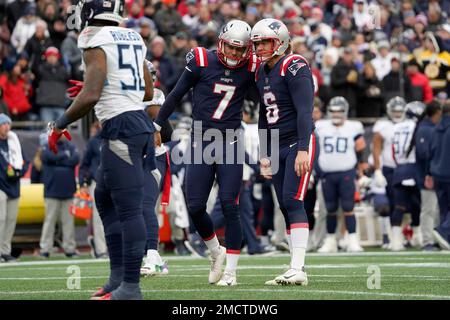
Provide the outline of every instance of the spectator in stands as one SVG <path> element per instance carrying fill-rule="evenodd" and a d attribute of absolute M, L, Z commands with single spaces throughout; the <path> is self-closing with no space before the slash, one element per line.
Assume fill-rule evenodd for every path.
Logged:
<path fill-rule="evenodd" d="M 383 40 L 379 42 L 378 47 L 378 55 L 371 62 L 373 66 L 375 69 L 376 75 L 379 81 L 382 81 L 385 76 L 391 71 L 391 62 L 392 56 L 390 53 L 390 46 L 388 41 Z"/>
<path fill-rule="evenodd" d="M 430 158 L 430 164 L 429 171 L 431 176 L 426 177 L 425 182 L 425 186 L 430 190 L 433 186 L 433 182 L 437 194 L 440 211 L 440 226 L 434 230 L 433 234 L 436 240 L 443 250 L 450 250 L 450 166 L 448 165 L 450 162 L 450 150 L 448 146 L 450 143 L 450 102 L 448 99 L 443 107 L 441 120 L 434 131 L 431 137 Z"/>
<path fill-rule="evenodd" d="M 64 138 L 58 140 L 58 153 L 54 154 L 47 145 L 43 147 L 41 158 L 43 165 L 43 174 L 45 209 L 45 218 L 42 230 L 40 242 L 40 255 L 44 258 L 48 258 L 53 247 L 55 228 L 56 221 L 60 220 L 63 234 L 63 242 L 62 246 L 67 257 L 72 257 L 76 255 L 75 231 L 74 218 L 69 212 L 69 207 L 72 202 L 73 195 L 76 191 L 75 168 L 79 161 L 79 156 L 75 146 Z"/>
<path fill-rule="evenodd" d="M 383 101 L 381 86 L 381 81 L 379 81 L 376 75 L 375 69 L 371 62 L 366 62 L 363 69 L 362 74 L 359 75 L 358 84 L 359 88 L 358 93 L 357 117 L 379 117 L 382 115 Z"/>
<path fill-rule="evenodd" d="M 410 80 L 411 84 L 411 98 L 414 102 L 415 100 L 419 101 L 423 101 L 424 103 L 428 103 L 432 101 L 433 97 L 433 93 L 428 78 L 424 74 L 419 71 L 420 66 L 416 59 L 411 59 L 407 65 L 407 74 Z"/>
<path fill-rule="evenodd" d="M 157 67 L 158 73 L 158 78 L 160 79 L 161 87 L 165 94 L 169 93 L 175 85 L 179 75 L 173 62 L 168 56 L 165 51 L 166 49 L 166 44 L 163 38 L 158 36 L 153 39 L 151 44 L 150 53 L 150 61 Z"/>
<path fill-rule="evenodd" d="M 11 242 L 15 229 L 18 211 L 18 205 L 20 194 L 20 178 L 24 175 L 27 170 L 28 163 L 24 159 L 21 144 L 16 134 L 11 129 L 11 120 L 6 114 L 0 114 L 0 261 L 10 262 L 16 260 L 11 255 Z"/>
<path fill-rule="evenodd" d="M 60 48 L 62 43 L 65 38 L 67 34 L 66 35 L 65 23 L 59 18 L 56 3 L 52 2 L 45 3 L 43 14 L 42 12 L 41 18 L 47 23 L 50 37 L 55 47 Z"/>
<path fill-rule="evenodd" d="M 401 62 L 397 56 L 393 56 L 391 59 L 391 71 L 383 78 L 382 83 L 384 103 L 385 104 L 392 98 L 396 96 L 404 97 L 407 102 L 411 101 L 411 83 L 409 78 L 405 72 L 400 73 L 400 68 L 402 68 Z"/>
<path fill-rule="evenodd" d="M 9 112 L 8 107 L 3 99 L 3 91 L 1 87 L 0 88 L 0 114 L 5 114 L 9 116 Z"/>
<path fill-rule="evenodd" d="M 12 60 L 7 60 L 3 66 L 6 72 L 7 73 L 0 76 L 0 87 L 2 88 L 4 96 L 4 100 L 14 121 L 28 120 L 28 113 L 31 109 L 31 105 L 28 98 L 31 96 L 32 92 L 31 84 L 23 78 L 22 70 L 19 64 Z"/>
<path fill-rule="evenodd" d="M 197 25 L 199 20 L 198 12 L 198 8 L 196 2 L 196 0 L 186 0 L 185 3 L 187 7 L 187 13 L 182 17 L 182 21 L 184 25 L 186 25 L 189 29 L 190 30 L 194 29 Z"/>
<path fill-rule="evenodd" d="M 176 66 L 177 72 L 180 76 L 185 67 L 186 63 L 186 55 L 189 51 L 190 49 L 188 45 L 188 35 L 186 32 L 180 31 L 178 32 L 177 32 L 173 38 L 171 55 Z"/>
<path fill-rule="evenodd" d="M 358 73 L 356 68 L 353 63 L 353 52 L 351 47 L 345 48 L 340 60 L 338 62 L 333 68 L 331 74 L 331 88 L 332 96 L 342 96 L 348 101 L 349 105 L 349 117 L 354 117 L 356 114 L 357 92 Z"/>
<path fill-rule="evenodd" d="M 137 24 L 139 28 L 139 32 L 142 37 L 147 48 L 151 48 L 151 41 L 157 36 L 157 32 L 155 24 L 152 20 L 146 17 L 141 17 L 137 22 Z M 147 50 L 147 57 L 149 57 L 149 53 Z"/>
<path fill-rule="evenodd" d="M 44 56 L 45 51 L 48 47 L 53 46 L 53 43 L 49 36 L 47 25 L 46 21 L 39 20 L 36 24 L 36 30 L 34 34 L 27 42 L 21 55 L 25 57 L 30 61 L 31 72 L 32 71 L 34 75 L 38 75 L 40 65 L 45 61 Z"/>
<path fill-rule="evenodd" d="M 28 4 L 24 11 L 24 16 L 19 19 L 16 24 L 12 33 L 11 38 L 11 43 L 16 50 L 20 54 L 23 50 L 27 41 L 32 37 L 36 30 L 36 23 L 40 20 L 36 15 L 36 5 L 33 3 L 28 3 Z"/>
<path fill-rule="evenodd" d="M 94 199 L 93 214 L 91 222 L 93 236 L 88 236 L 88 242 L 92 249 L 91 255 L 96 258 L 103 258 L 107 256 L 107 250 L 105 236 L 102 222 L 95 204 L 95 192 L 96 182 L 95 178 L 97 170 L 100 164 L 101 129 L 96 131 L 94 130 L 98 125 L 98 123 L 94 123 L 91 129 L 92 134 L 90 139 L 87 144 L 86 150 L 83 157 L 79 170 L 79 177 L 80 191 L 90 195 Z"/>
<path fill-rule="evenodd" d="M 63 65 L 59 62 L 60 56 L 59 50 L 54 47 L 49 47 L 44 53 L 46 61 L 39 68 L 38 88 L 36 94 L 36 103 L 41 106 L 40 115 L 42 121 L 53 121 L 60 117 L 65 112 L 67 82 L 69 78 L 69 74 Z"/>
<path fill-rule="evenodd" d="M 69 64 L 71 72 L 70 79 L 81 80 L 83 79 L 83 73 L 81 69 L 82 61 L 82 56 L 81 51 L 78 47 L 77 44 L 79 33 L 75 31 L 70 31 L 67 36 L 62 43 L 61 48 L 61 53 L 63 60 Z"/>
<path fill-rule="evenodd" d="M 182 22 L 182 18 L 176 9 L 176 0 L 162 0 L 162 8 L 155 13 L 154 20 L 157 26 L 159 34 L 162 37 L 168 42 L 170 41 L 170 36 L 175 34 L 176 32 L 181 30 L 185 27 Z"/>
<path fill-rule="evenodd" d="M 30 1 L 26 0 L 16 0 L 12 2 L 6 7 L 7 23 L 7 25 L 10 31 L 12 31 L 20 18 L 24 15 L 26 9 Z"/>

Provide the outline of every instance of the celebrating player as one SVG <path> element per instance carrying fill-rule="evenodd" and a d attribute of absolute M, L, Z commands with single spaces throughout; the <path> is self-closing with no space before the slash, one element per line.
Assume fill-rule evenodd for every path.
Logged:
<path fill-rule="evenodd" d="M 337 217 L 338 205 L 340 204 L 344 215 L 346 227 L 349 234 L 348 243 L 345 251 L 352 252 L 359 252 L 363 250 L 359 244 L 356 232 L 356 220 L 353 211 L 354 207 L 355 181 L 356 177 L 357 153 L 362 152 L 366 146 L 365 140 L 363 136 L 364 132 L 362 123 L 358 121 L 347 120 L 349 105 L 347 101 L 344 97 L 339 96 L 331 99 L 327 108 L 328 119 L 324 120 L 320 120 L 316 123 L 317 131 L 319 136 L 321 153 L 319 157 L 319 166 L 321 170 L 322 188 L 328 214 L 327 217 L 327 236 L 323 245 L 318 251 L 322 253 L 337 252 L 338 248 L 335 234 L 337 223 Z"/>
<path fill-rule="evenodd" d="M 68 110 L 54 123 L 50 125 L 49 147 L 57 154 L 56 144 L 62 134 L 71 137 L 65 127 L 84 116 L 93 108 L 103 127 L 102 133 L 101 164 L 97 172 L 97 185 L 95 191 L 96 204 L 103 223 L 110 260 L 110 276 L 108 282 L 91 298 L 105 300 L 114 299 L 142 299 L 139 283 L 140 268 L 145 248 L 146 234 L 143 213 L 144 166 L 151 168 L 155 166 L 153 157 L 144 155 L 154 155 L 152 134 L 154 129 L 149 118 L 142 109 L 142 100 L 152 100 L 153 88 L 151 76 L 144 64 L 146 48 L 141 36 L 134 30 L 117 27 L 123 20 L 124 0 L 98 0 L 86 1 L 82 0 L 78 3 L 76 11 L 78 24 L 77 28 L 82 31 L 78 40 L 78 46 L 83 52 L 83 61 L 85 66 L 84 85 Z"/>
<path fill-rule="evenodd" d="M 209 50 L 199 47 L 193 49 L 186 56 L 187 65 L 175 88 L 167 97 L 158 114 L 154 124 L 158 131 L 187 92 L 193 87 L 193 121 L 201 121 L 203 132 L 198 130 L 193 132 L 193 140 L 190 151 L 191 155 L 197 152 L 204 150 L 212 143 L 201 138 L 199 145 L 195 140 L 198 136 L 203 137 L 204 131 L 211 128 L 220 130 L 224 136 L 227 129 L 235 130 L 239 128 L 241 123 L 243 102 L 248 90 L 254 83 L 254 72 L 257 67 L 257 62 L 251 54 L 250 32 L 251 28 L 247 23 L 237 20 L 232 20 L 222 28 L 219 38 L 217 50 Z M 236 272 L 242 240 L 242 233 L 237 200 L 242 179 L 243 163 L 237 163 L 236 158 L 232 163 L 220 163 L 216 161 L 211 165 L 202 157 L 200 163 L 191 163 L 187 165 L 186 176 L 186 191 L 188 210 L 196 229 L 205 242 L 211 253 L 211 267 L 209 277 L 209 282 L 221 286 L 236 285 Z M 211 220 L 206 211 L 206 205 L 216 174 L 219 186 L 219 195 L 223 211 L 226 218 L 226 228 L 225 232 L 226 248 L 220 246 Z M 230 141 L 224 139 L 222 159 L 227 159 L 225 149 L 228 144 L 233 146 L 235 156 L 242 138 L 238 136 L 238 140 Z M 226 257 L 225 271 L 222 277 L 222 266 Z"/>
<path fill-rule="evenodd" d="M 286 222 L 286 231 L 291 254 L 290 268 L 285 273 L 265 283 L 268 285 L 289 284 L 307 285 L 307 276 L 304 266 L 305 256 L 309 233 L 307 216 L 304 207 L 303 201 L 308 186 L 310 173 L 315 150 L 315 138 L 313 134 L 313 123 L 312 116 L 314 92 L 313 80 L 310 68 L 306 60 L 301 55 L 291 54 L 290 37 L 287 27 L 280 21 L 275 19 L 263 19 L 254 25 L 251 35 L 256 55 L 264 61 L 256 74 L 257 86 L 261 97 L 259 123 L 259 129 L 266 129 L 269 142 L 275 130 L 279 130 L 279 158 L 266 150 L 261 150 L 261 173 L 268 178 L 272 178 L 278 200 Z M 275 172 L 275 161 L 279 162 L 279 170 Z M 260 143 L 265 138 L 261 134 Z"/>

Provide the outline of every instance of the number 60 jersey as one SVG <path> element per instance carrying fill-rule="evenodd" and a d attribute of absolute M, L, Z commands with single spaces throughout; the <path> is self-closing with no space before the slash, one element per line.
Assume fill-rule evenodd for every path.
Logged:
<path fill-rule="evenodd" d="M 107 26 L 102 27 L 88 26 L 81 33 L 78 40 L 78 47 L 82 50 L 93 48 L 100 48 L 105 52 L 107 64 L 107 75 L 100 99 L 95 107 L 95 112 L 98 119 L 103 122 L 127 111 L 142 110 L 142 103 L 145 93 L 145 84 L 143 70 L 144 64 L 144 60 L 147 50 L 140 34 L 133 30 L 119 27 Z"/>
<path fill-rule="evenodd" d="M 335 126 L 330 120 L 320 120 L 316 122 L 316 128 L 320 143 L 320 148 L 321 152 L 319 156 L 319 163 L 320 169 L 324 172 L 341 172 L 350 170 L 356 167 L 357 161 L 355 146 L 355 141 L 363 135 L 364 131 L 362 123 L 358 121 L 345 120 L 343 124 L 339 126 Z"/>

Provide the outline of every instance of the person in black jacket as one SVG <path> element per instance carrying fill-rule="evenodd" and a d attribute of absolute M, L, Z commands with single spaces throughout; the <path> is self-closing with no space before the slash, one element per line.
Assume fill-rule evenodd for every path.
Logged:
<path fill-rule="evenodd" d="M 41 120 L 48 122 L 58 119 L 65 111 L 67 83 L 70 75 L 63 65 L 59 63 L 60 55 L 59 50 L 54 47 L 49 47 L 45 52 L 46 62 L 39 67 L 39 75 L 38 73 L 39 85 L 36 94 L 36 103 L 41 106 L 40 113 Z"/>
<path fill-rule="evenodd" d="M 58 141 L 58 153 L 54 154 L 47 145 L 43 147 L 41 158 L 43 165 L 43 175 L 45 206 L 46 213 L 40 241 L 41 256 L 45 258 L 49 257 L 50 252 L 53 247 L 53 240 L 56 221 L 61 220 L 63 236 L 63 248 L 67 257 L 73 257 L 76 253 L 74 218 L 69 212 L 69 207 L 72 202 L 73 195 L 76 191 L 75 168 L 79 161 L 79 156 L 75 146 L 64 138 Z"/>
<path fill-rule="evenodd" d="M 406 74 L 406 72 L 403 72 L 402 78 L 402 84 L 400 82 L 401 77 L 400 68 L 402 68 L 402 65 L 397 57 L 394 56 L 391 60 L 391 70 L 382 80 L 382 95 L 384 99 L 384 106 L 392 97 L 400 96 L 404 97 L 407 102 L 411 102 L 411 83 L 409 78 Z M 402 90 L 402 86 L 403 84 L 403 93 Z"/>
<path fill-rule="evenodd" d="M 10 131 L 11 125 L 11 120 L 6 114 L 0 114 L 0 261 L 10 262 L 16 260 L 11 255 L 11 242 L 15 229 L 18 212 L 18 206 L 20 194 L 20 178 L 27 172 L 28 163 L 24 161 L 22 149 L 19 140 L 14 132 Z"/>
<path fill-rule="evenodd" d="M 381 87 L 381 83 L 378 79 L 374 68 L 371 62 L 365 62 L 362 74 L 359 75 L 358 80 L 358 85 L 359 89 L 358 92 L 357 117 L 379 117 L 382 115 L 383 101 Z"/>
<path fill-rule="evenodd" d="M 349 117 L 353 117 L 356 116 L 357 93 L 358 87 L 357 89 L 358 74 L 357 70 L 353 62 L 353 55 L 351 47 L 346 47 L 344 52 L 337 64 L 333 68 L 331 74 L 331 89 L 332 97 L 338 96 L 342 96 L 348 101 L 349 105 Z"/>

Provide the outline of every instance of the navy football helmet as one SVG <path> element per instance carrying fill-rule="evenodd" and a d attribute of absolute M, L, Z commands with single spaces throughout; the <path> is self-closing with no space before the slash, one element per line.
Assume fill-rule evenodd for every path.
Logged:
<path fill-rule="evenodd" d="M 79 32 L 88 25 L 94 20 L 102 20 L 114 22 L 118 24 L 126 20 L 123 18 L 124 6 L 124 0 L 80 0 L 77 4 L 75 11 L 76 19 L 76 28 Z"/>

